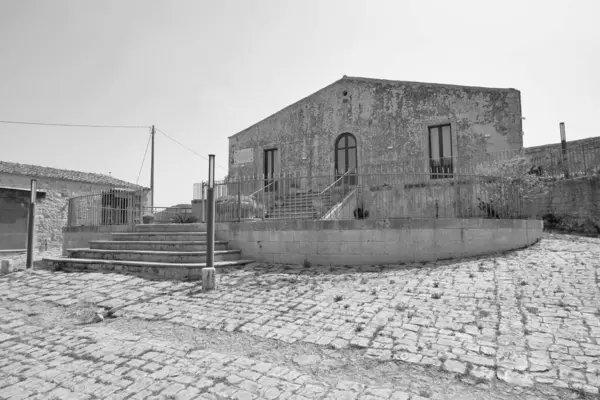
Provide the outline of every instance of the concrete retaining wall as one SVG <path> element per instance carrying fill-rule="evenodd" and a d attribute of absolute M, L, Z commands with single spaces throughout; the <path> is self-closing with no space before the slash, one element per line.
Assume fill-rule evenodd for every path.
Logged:
<path fill-rule="evenodd" d="M 111 233 L 116 232 L 126 232 L 132 230 L 128 225 L 105 225 L 103 226 L 89 226 L 65 227 L 62 229 L 63 237 L 63 241 L 62 252 L 63 256 L 67 256 L 66 249 L 83 248 L 89 248 L 89 241 L 100 240 L 111 240 Z"/>
<path fill-rule="evenodd" d="M 346 265 L 403 263 L 475 256 L 525 247 L 534 243 L 542 237 L 543 221 L 531 220 L 448 219 L 395 219 L 379 221 L 366 220 L 350 221 L 265 221 L 216 224 L 216 239 L 229 241 L 230 248 L 242 250 L 242 258 L 268 262 L 298 264 L 307 260 L 313 264 L 334 265 Z"/>

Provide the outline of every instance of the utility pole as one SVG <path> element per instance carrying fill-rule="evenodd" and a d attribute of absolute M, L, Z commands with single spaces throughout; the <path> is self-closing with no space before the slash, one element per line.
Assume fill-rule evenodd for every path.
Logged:
<path fill-rule="evenodd" d="M 150 198 L 151 214 L 154 210 L 153 211 L 154 204 L 154 188 L 155 190 L 154 181 L 154 176 L 155 154 L 155 129 L 154 125 L 152 125 L 151 130 L 151 181 L 150 185 L 151 187 L 151 200 Z"/>
<path fill-rule="evenodd" d="M 569 178 L 568 158 L 567 151 L 567 144 L 566 140 L 565 123 L 561 121 L 559 125 L 560 129 L 561 144 L 562 152 L 562 165 L 566 180 L 567 179 Z"/>

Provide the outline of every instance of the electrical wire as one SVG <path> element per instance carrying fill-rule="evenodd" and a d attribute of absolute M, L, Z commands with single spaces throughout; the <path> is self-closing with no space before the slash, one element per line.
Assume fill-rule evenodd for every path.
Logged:
<path fill-rule="evenodd" d="M 148 150 L 150 142 L 151 142 L 151 135 L 150 133 L 148 140 L 142 163 L 139 171 L 138 178 L 137 176 L 136 184 L 138 184 L 142 171 L 144 165 Z"/>
<path fill-rule="evenodd" d="M 208 161 L 208 158 L 191 149 L 175 139 L 164 132 L 157 128 L 155 128 L 156 130 L 164 135 L 168 138 L 181 146 L 194 154 Z M 227 171 L 227 168 L 215 163 L 216 166 L 223 169 L 223 170 Z"/>
<path fill-rule="evenodd" d="M 149 126 L 139 126 L 117 125 L 103 125 L 81 124 L 74 124 L 54 123 L 36 122 L 20 121 L 16 121 L 0 120 L 0 123 L 9 124 L 39 125 L 44 126 L 49 126 L 72 127 L 95 128 L 114 128 L 137 129 L 149 129 Z"/>

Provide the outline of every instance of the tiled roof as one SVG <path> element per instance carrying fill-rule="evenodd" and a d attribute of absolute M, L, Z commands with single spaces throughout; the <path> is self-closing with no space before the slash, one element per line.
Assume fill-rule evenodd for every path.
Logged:
<path fill-rule="evenodd" d="M 26 164 L 22 164 L 10 162 L 0 161 L 0 173 L 12 174 L 26 176 L 33 178 L 44 178 L 88 183 L 111 186 L 130 189 L 142 189 L 144 187 L 102 174 L 92 173 L 52 168 Z"/>

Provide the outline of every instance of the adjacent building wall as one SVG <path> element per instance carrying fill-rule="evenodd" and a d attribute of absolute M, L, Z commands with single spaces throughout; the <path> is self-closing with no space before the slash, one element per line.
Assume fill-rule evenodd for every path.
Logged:
<path fill-rule="evenodd" d="M 565 231 L 600 234 L 600 174 L 578 178 L 556 181 L 552 183 L 550 189 L 546 195 L 540 198 L 534 211 L 538 218 L 544 217 L 549 228 L 557 229 Z"/>
<path fill-rule="evenodd" d="M 336 137 L 345 132 L 353 133 L 358 143 L 358 169 L 363 172 L 375 166 L 390 166 L 397 162 L 423 162 L 425 167 L 429 152 L 428 126 L 451 123 L 453 156 L 465 156 L 497 151 L 522 148 L 520 91 L 512 89 L 497 89 L 366 79 L 344 78 L 229 138 L 230 176 L 263 174 L 264 149 L 277 148 L 282 173 L 294 173 L 305 176 L 330 175 L 334 174 L 334 149 Z M 234 160 L 237 151 L 245 151 L 244 156 Z"/>
<path fill-rule="evenodd" d="M 36 178 L 38 189 L 45 191 L 45 197 L 40 200 L 36 208 L 36 245 L 38 249 L 60 247 L 63 240 L 62 229 L 67 223 L 69 198 L 80 195 L 100 192 L 101 190 L 110 188 L 110 186 L 85 183 L 62 180 L 56 180 L 40 178 Z M 5 233 L 6 238 L 12 232 L 11 247 L 19 249 L 26 248 L 26 237 L 21 230 L 27 223 L 27 212 L 12 207 L 8 209 L 1 208 L 2 216 L 0 220 L 0 232 Z M 30 196 L 29 192 L 31 177 L 0 173 L 0 187 L 6 187 L 26 189 L 26 203 L 28 206 Z M 16 233 L 18 239 L 13 239 Z"/>

